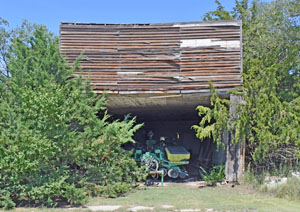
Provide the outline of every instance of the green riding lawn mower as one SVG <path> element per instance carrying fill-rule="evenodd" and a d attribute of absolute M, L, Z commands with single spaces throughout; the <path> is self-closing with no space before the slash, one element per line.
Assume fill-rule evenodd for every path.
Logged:
<path fill-rule="evenodd" d="M 150 174 L 152 178 L 156 179 L 162 174 L 169 177 L 173 179 L 180 178 L 182 179 L 188 177 L 188 174 L 185 168 L 186 165 L 189 164 L 190 154 L 184 147 L 179 145 L 175 143 L 171 143 L 167 142 L 165 137 L 161 137 L 159 142 L 153 139 L 153 134 L 152 130 L 148 134 L 148 140 L 146 140 L 146 143 L 137 143 L 134 152 L 134 158 L 136 162 L 142 166 L 146 166 L 146 167 Z"/>

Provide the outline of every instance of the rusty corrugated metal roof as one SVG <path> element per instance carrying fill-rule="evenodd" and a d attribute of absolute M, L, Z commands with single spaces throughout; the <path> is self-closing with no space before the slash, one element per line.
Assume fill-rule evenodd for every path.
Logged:
<path fill-rule="evenodd" d="M 65 55 L 68 62 L 72 63 L 83 51 L 83 59 L 80 63 L 82 70 L 76 73 L 85 77 L 89 77 L 96 93 L 101 93 L 105 90 L 112 93 L 130 94 L 141 93 L 191 93 L 207 91 L 210 79 L 218 89 L 225 91 L 241 84 L 241 21 L 219 21 L 215 22 L 166 23 L 158 24 L 104 24 L 82 23 L 60 23 L 60 52 Z"/>

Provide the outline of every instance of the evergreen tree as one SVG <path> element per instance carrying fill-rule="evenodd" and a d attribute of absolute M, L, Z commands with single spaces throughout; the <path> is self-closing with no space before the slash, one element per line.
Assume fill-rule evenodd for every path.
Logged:
<path fill-rule="evenodd" d="M 243 24 L 243 86 L 232 92 L 242 97 L 244 103 L 238 107 L 238 111 L 239 115 L 232 116 L 228 118 L 229 121 L 218 126 L 218 131 L 216 137 L 220 137 L 223 130 L 228 129 L 234 133 L 234 142 L 238 142 L 239 138 L 247 142 L 246 150 L 250 158 L 248 158 L 252 164 L 256 164 L 263 159 L 269 158 L 272 164 L 270 168 L 275 168 L 278 164 L 287 162 L 283 160 L 272 161 L 272 155 L 276 149 L 289 145 L 293 145 L 295 151 L 291 152 L 292 158 L 297 156 L 300 143 L 299 110 L 300 79 L 299 75 L 300 67 L 300 59 L 299 55 L 300 49 L 300 13 L 300 4 L 298 0 L 275 0 L 271 2 L 267 2 L 253 1 L 250 6 L 248 0 L 236 1 L 236 5 L 232 12 L 224 11 L 217 0 L 218 7 L 216 11 L 211 11 L 204 16 L 204 20 L 241 19 Z M 216 115 L 223 111 L 216 107 L 211 109 Z M 196 126 L 197 134 L 201 135 L 201 128 Z M 271 164 L 263 164 L 268 166 Z"/>
<path fill-rule="evenodd" d="M 10 46 L 7 68 L 10 74 L 2 77 L 0 84 L 0 206 L 7 208 L 28 203 L 40 205 L 53 206 L 60 202 L 68 202 L 72 204 L 81 204 L 91 195 L 116 196 L 131 189 L 143 176 L 129 152 L 122 150 L 121 145 L 127 142 L 134 142 L 132 138 L 134 133 L 141 126 L 133 124 L 136 120 L 108 122 L 109 116 L 106 112 L 104 96 L 99 96 L 92 92 L 89 82 L 73 75 L 74 70 L 78 69 L 77 63 L 70 69 L 59 52 L 58 40 L 42 26 L 28 26 L 22 30 L 18 30 L 13 37 Z"/>

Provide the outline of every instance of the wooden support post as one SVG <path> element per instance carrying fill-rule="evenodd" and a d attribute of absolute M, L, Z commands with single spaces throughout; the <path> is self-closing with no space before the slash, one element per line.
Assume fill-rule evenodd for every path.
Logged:
<path fill-rule="evenodd" d="M 245 152 L 244 142 L 240 140 L 239 143 L 235 144 L 232 143 L 232 132 L 227 132 L 225 137 L 226 153 L 226 165 L 225 169 L 226 179 L 227 182 L 235 182 L 240 180 L 243 172 L 244 166 L 244 150 Z M 237 104 L 242 102 L 241 98 L 233 95 L 230 95 L 230 114 L 233 114 L 233 116 L 237 115 L 236 112 Z"/>

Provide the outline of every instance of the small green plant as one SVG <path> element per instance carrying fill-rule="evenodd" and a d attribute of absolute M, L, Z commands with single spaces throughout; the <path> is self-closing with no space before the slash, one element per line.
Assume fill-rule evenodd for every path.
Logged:
<path fill-rule="evenodd" d="M 201 171 L 202 170 L 204 175 L 203 178 L 207 185 L 210 186 L 215 186 L 217 182 L 221 182 L 224 181 L 225 177 L 225 165 L 217 165 L 219 166 L 214 166 L 210 169 L 209 173 L 205 171 L 205 169 L 201 167 Z"/>

